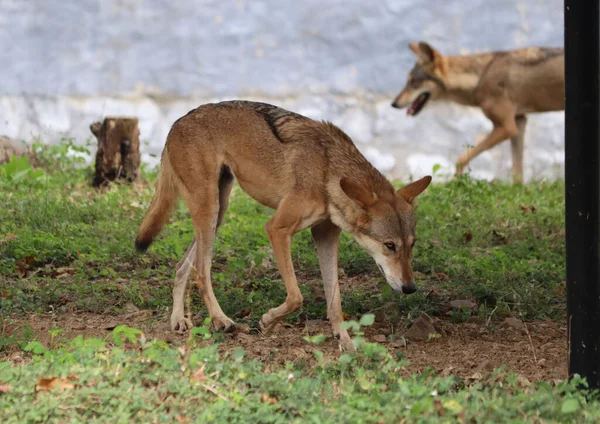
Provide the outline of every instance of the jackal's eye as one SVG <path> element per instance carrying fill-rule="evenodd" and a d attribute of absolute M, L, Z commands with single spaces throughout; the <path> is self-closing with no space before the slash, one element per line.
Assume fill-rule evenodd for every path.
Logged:
<path fill-rule="evenodd" d="M 389 250 L 393 252 L 397 251 L 396 250 L 396 245 L 392 242 L 387 242 L 383 244 L 385 245 L 385 247 Z"/>

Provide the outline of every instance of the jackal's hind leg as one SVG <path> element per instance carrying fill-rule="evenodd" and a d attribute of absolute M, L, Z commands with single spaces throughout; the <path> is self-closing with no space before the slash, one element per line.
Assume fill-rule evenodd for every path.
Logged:
<path fill-rule="evenodd" d="M 213 246 L 215 238 L 220 207 L 218 183 L 212 186 L 209 181 L 206 185 L 194 186 L 192 190 L 189 189 L 184 198 L 190 210 L 195 230 L 196 253 L 194 266 L 191 272 L 215 329 L 228 331 L 235 329 L 234 322 L 224 314 L 215 296 L 211 281 L 211 273 Z"/>
<path fill-rule="evenodd" d="M 182 334 L 191 329 L 193 325 L 189 319 L 185 317 L 185 311 L 184 304 L 187 285 L 191 271 L 194 266 L 196 255 L 197 246 L 195 238 L 194 238 L 185 253 L 182 259 L 176 266 L 176 274 L 173 291 L 173 308 L 171 316 L 171 327 L 172 331 Z"/>
<path fill-rule="evenodd" d="M 515 119 L 518 130 L 518 134 L 511 138 L 512 169 L 513 183 L 517 184 L 523 182 L 523 167 L 524 139 L 527 120 L 526 115 L 518 115 Z"/>

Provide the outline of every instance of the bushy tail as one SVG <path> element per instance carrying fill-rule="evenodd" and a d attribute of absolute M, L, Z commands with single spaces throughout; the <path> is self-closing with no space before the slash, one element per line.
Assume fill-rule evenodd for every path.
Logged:
<path fill-rule="evenodd" d="M 159 233 L 167 221 L 171 212 L 176 205 L 178 198 L 178 189 L 175 175 L 170 163 L 167 150 L 165 149 L 162 155 L 161 164 L 161 168 L 155 193 L 145 217 L 140 226 L 135 242 L 135 247 L 138 252 L 145 252 Z"/>

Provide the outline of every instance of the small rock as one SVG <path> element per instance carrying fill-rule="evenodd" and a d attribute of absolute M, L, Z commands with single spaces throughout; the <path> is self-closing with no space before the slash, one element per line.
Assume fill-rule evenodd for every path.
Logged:
<path fill-rule="evenodd" d="M 138 309 L 134 304 L 130 303 L 127 303 L 123 308 L 123 312 L 127 314 L 129 314 L 134 313 L 139 311 L 139 307 Z"/>
<path fill-rule="evenodd" d="M 421 314 L 418 318 L 414 320 L 412 324 L 404 334 L 405 339 L 412 341 L 427 341 L 434 337 L 439 337 L 440 335 L 433 326 L 434 319 L 425 313 L 421 313 Z"/>
<path fill-rule="evenodd" d="M 489 359 L 485 359 L 487 360 L 484 360 L 477 366 L 476 370 L 479 371 L 492 372 L 496 367 L 495 363 L 491 360 Z"/>
<path fill-rule="evenodd" d="M 177 338 L 173 333 L 171 330 L 163 332 L 162 336 L 162 340 L 166 343 L 170 343 L 169 344 L 174 342 L 178 339 Z"/>
<path fill-rule="evenodd" d="M 466 309 L 471 311 L 475 309 L 477 305 L 476 304 L 476 303 L 471 300 L 465 299 L 467 300 L 454 300 L 450 301 L 450 305 L 452 308 L 459 309 Z"/>
<path fill-rule="evenodd" d="M 110 321 L 110 322 L 103 326 L 102 328 L 105 330 L 114 330 L 119 324 L 120 326 L 120 322 L 116 321 Z"/>
<path fill-rule="evenodd" d="M 241 332 L 236 332 L 235 334 L 235 338 L 241 340 L 239 341 L 244 341 L 249 343 L 257 341 L 257 338 L 247 333 Z"/>
<path fill-rule="evenodd" d="M 522 331 L 525 327 L 524 328 L 524 323 L 518 319 L 513 317 L 509 317 L 504 320 L 504 325 L 514 329 Z"/>
<path fill-rule="evenodd" d="M 382 323 L 384 323 L 386 320 L 386 315 L 384 311 L 380 310 L 375 313 L 375 322 Z"/>
<path fill-rule="evenodd" d="M 144 321 L 151 318 L 153 314 L 151 310 L 137 310 L 139 311 L 132 312 L 126 315 L 124 320 L 131 323 L 135 323 L 139 322 Z"/>
<path fill-rule="evenodd" d="M 238 333 L 245 334 L 249 334 L 250 332 L 250 326 L 244 323 L 239 323 L 235 325 L 235 331 Z"/>
<path fill-rule="evenodd" d="M 378 334 L 378 335 L 373 336 L 373 340 L 378 343 L 383 343 L 387 341 L 387 340 L 386 336 L 382 334 Z"/>
<path fill-rule="evenodd" d="M 387 336 L 391 335 L 393 332 L 391 328 L 385 327 L 384 328 L 380 328 L 379 331 L 380 331 L 382 335 Z"/>

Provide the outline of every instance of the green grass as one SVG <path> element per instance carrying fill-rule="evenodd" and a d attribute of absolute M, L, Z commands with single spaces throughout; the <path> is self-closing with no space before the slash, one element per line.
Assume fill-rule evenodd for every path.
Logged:
<path fill-rule="evenodd" d="M 326 360 L 315 345 L 316 367 L 293 363 L 265 370 L 265 364 L 246 360 L 241 349 L 219 356 L 216 344 L 199 346 L 190 339 L 183 351 L 157 340 L 148 341 L 128 327 L 112 333 L 108 340 L 59 338 L 50 348 L 37 342 L 31 330 L 24 328 L 10 336 L 0 333 L 0 351 L 26 350 L 27 364 L 0 363 L 0 422 L 172 422 L 176 420 L 202 422 L 403 422 L 598 422 L 598 402 L 589 401 L 569 383 L 523 385 L 515 375 L 494 375 L 472 386 L 455 377 L 440 378 L 428 373 L 400 379 L 398 370 L 405 366 L 378 344 L 364 343 L 358 353 Z M 149 184 L 116 186 L 100 192 L 89 187 L 90 170 L 68 154 L 69 144 L 40 151 L 46 172 L 32 171 L 25 162 L 0 168 L 0 317 L 5 321 L 32 313 L 66 314 L 78 311 L 116 315 L 127 304 L 164 313 L 170 309 L 174 267 L 192 239 L 192 226 L 186 208 L 181 204 L 149 252 L 140 256 L 133 248 L 133 239 L 152 195 L 156 173 L 145 169 L 142 176 Z M 340 243 L 340 265 L 346 273 L 341 282 L 357 277 L 369 283 L 344 290 L 344 311 L 353 317 L 382 310 L 395 320 L 409 321 L 422 311 L 444 314 L 444 304 L 451 299 L 474 299 L 478 304 L 475 314 L 490 325 L 511 314 L 525 320 L 565 318 L 564 288 L 565 266 L 563 182 L 537 182 L 522 186 L 474 181 L 466 177 L 444 184 L 435 183 L 419 198 L 417 237 L 413 263 L 420 291 L 410 297 L 392 293 L 370 258 L 345 234 Z M 248 198 L 236 187 L 215 247 L 213 272 L 216 294 L 225 312 L 231 316 L 250 307 L 251 314 L 240 320 L 254 326 L 262 314 L 286 298 L 263 227 L 272 212 Z M 317 260 L 308 230 L 293 238 L 293 256 L 306 305 L 287 320 L 325 319 L 325 304 L 304 281 L 320 279 Z M 34 393 L 39 378 L 76 376 L 72 388 L 63 392 Z M 192 296 L 194 315 L 205 318 L 205 310 L 197 294 Z M 190 382 L 191 374 L 204 365 L 202 382 Z M 470 315 L 457 311 L 451 319 L 464 320 Z M 204 326 L 196 332 L 215 339 Z"/>
<path fill-rule="evenodd" d="M 117 311 L 128 302 L 142 308 L 169 308 L 174 268 L 192 239 L 192 225 L 186 208 L 182 203 L 147 255 L 138 255 L 133 248 L 134 237 L 153 193 L 154 173 L 145 172 L 145 177 L 151 184 L 133 187 L 115 185 L 107 192 L 96 192 L 87 183 L 89 170 L 64 165 L 68 158 L 64 156 L 52 169 L 63 169 L 37 179 L 3 180 L 0 193 L 0 239 L 8 237 L 0 246 L 0 276 L 4 290 L 0 302 L 3 311 L 16 313 L 78 310 L 93 312 Z M 563 182 L 541 182 L 523 186 L 473 181 L 466 178 L 444 184 L 432 184 L 419 200 L 417 238 L 413 261 L 419 293 L 409 296 L 392 293 L 369 256 L 345 234 L 341 240 L 340 265 L 348 276 L 370 276 L 375 283 L 367 293 L 359 287 L 345 292 L 345 312 L 354 315 L 385 307 L 391 312 L 407 319 L 422 311 L 434 312 L 440 303 L 450 298 L 469 298 L 478 302 L 480 317 L 495 319 L 514 314 L 525 320 L 562 317 L 564 313 L 564 245 Z M 233 314 L 249 307 L 253 310 L 248 319 L 253 323 L 267 310 L 286 298 L 263 226 L 273 212 L 257 203 L 236 187 L 225 222 L 219 232 L 215 248 L 213 277 L 218 297 L 226 313 Z M 293 257 L 300 281 L 319 278 L 318 264 L 310 234 L 307 230 L 296 235 L 293 241 Z M 325 315 L 324 302 L 315 301 L 313 292 L 304 284 L 305 307 L 301 313 L 308 318 L 320 318 Z M 194 296 L 193 308 L 201 313 L 203 308 L 198 296 Z M 434 288 L 438 296 L 426 296 Z"/>
<path fill-rule="evenodd" d="M 406 364 L 393 359 L 379 344 L 364 343 L 357 355 L 342 355 L 337 363 L 322 361 L 315 367 L 300 367 L 290 363 L 286 367 L 266 373 L 262 363 L 247 360 L 242 349 L 220 357 L 215 345 L 199 348 L 192 342 L 175 350 L 162 342 L 145 340 L 131 328 L 118 328 L 114 334 L 114 347 L 109 348 L 104 340 L 76 338 L 61 348 L 46 350 L 38 346 L 30 346 L 36 353 L 28 366 L 12 367 L 8 362 L 0 363 L 0 383 L 0 420 L 4 423 L 45 422 L 160 422 L 337 423 L 456 422 L 597 422 L 600 417 L 600 404 L 575 388 L 578 381 L 553 385 L 542 382 L 527 386 L 513 376 L 492 375 L 485 381 L 469 386 L 456 377 L 440 378 L 427 373 L 405 379 L 398 378 L 398 370 Z M 40 378 L 63 382 L 51 392 L 36 389 L 48 387 Z"/>

